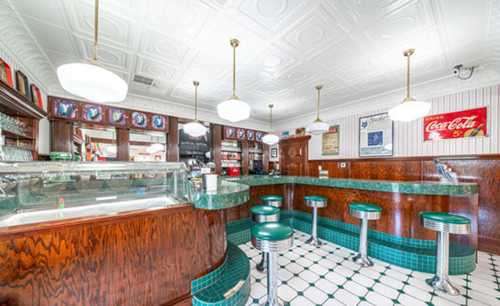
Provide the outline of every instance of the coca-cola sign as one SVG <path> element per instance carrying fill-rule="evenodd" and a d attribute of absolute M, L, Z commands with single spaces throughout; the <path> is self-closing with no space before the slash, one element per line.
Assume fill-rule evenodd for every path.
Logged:
<path fill-rule="evenodd" d="M 428 116 L 424 118 L 424 140 L 431 140 L 455 138 L 476 137 L 482 137 L 487 135 L 487 107 L 462 111 Z"/>

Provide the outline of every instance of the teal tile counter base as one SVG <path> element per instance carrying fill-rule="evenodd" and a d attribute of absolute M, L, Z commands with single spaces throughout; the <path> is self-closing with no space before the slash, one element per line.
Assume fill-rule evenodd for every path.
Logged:
<path fill-rule="evenodd" d="M 421 240 L 399 237 L 382 232 L 369 230 L 369 245 L 368 252 L 370 256 L 398 266 L 421 272 L 435 273 L 436 245 L 435 240 Z M 325 218 L 318 217 L 318 237 L 325 240 L 350 249 L 356 251 L 359 244 L 359 226 Z M 450 249 L 450 274 L 455 275 L 470 273 L 475 269 L 476 250 L 470 247 L 451 244 Z M 228 240 L 236 244 L 242 244 L 250 241 L 250 228 L 252 223 L 249 218 L 232 222 L 227 225 Z M 311 232 L 311 214 L 297 211 L 281 211 L 282 222 L 291 226 L 295 229 L 307 233 Z"/>
<path fill-rule="evenodd" d="M 192 295 L 192 305 L 199 306 L 205 305 L 230 306 L 245 305 L 250 293 L 250 266 L 248 257 L 239 247 L 228 241 L 228 251 L 224 263 L 214 271 L 198 279 L 192 281 L 191 287 Z"/>

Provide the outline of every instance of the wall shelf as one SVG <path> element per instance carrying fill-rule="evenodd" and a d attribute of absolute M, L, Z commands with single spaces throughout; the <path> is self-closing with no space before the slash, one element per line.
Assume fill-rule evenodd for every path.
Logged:
<path fill-rule="evenodd" d="M 47 112 L 40 109 L 26 98 L 19 93 L 4 82 L 0 80 L 0 111 L 5 113 L 9 115 L 16 116 L 25 117 L 33 119 L 41 119 L 47 117 Z"/>

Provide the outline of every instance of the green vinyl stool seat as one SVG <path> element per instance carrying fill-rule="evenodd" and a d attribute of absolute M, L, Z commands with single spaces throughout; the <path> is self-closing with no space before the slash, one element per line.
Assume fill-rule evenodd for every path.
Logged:
<path fill-rule="evenodd" d="M 379 219 L 382 211 L 382 208 L 379 206 L 374 204 L 361 202 L 354 202 L 350 204 L 349 205 L 349 211 L 352 216 L 356 218 L 361 219 L 375 220 Z"/>
<path fill-rule="evenodd" d="M 280 215 L 280 209 L 276 207 L 268 205 L 259 205 L 253 206 L 250 210 L 252 215 L 252 219 L 255 223 L 278 222 Z M 257 264 L 256 269 L 261 272 L 265 271 L 267 263 L 267 253 L 262 252 L 261 261 Z"/>
<path fill-rule="evenodd" d="M 308 195 L 310 196 L 304 196 L 304 200 L 306 204 L 306 206 L 314 208 L 314 207 L 321 208 L 326 207 L 328 201 L 326 197 L 313 195 Z"/>
<path fill-rule="evenodd" d="M 328 201 L 326 197 L 314 195 L 308 195 L 303 197 L 306 205 L 306 206 L 312 208 L 312 216 L 311 233 L 311 237 L 305 242 L 319 248 L 323 243 L 318 239 L 317 234 L 318 212 L 318 208 L 323 208 L 327 206 Z"/>
<path fill-rule="evenodd" d="M 459 289 L 454 286 L 449 279 L 449 234 L 453 234 L 462 235 L 471 233 L 471 220 L 465 217 L 445 212 L 437 212 L 427 211 L 425 212 L 420 212 L 421 223 L 426 228 L 437 232 L 436 245 L 437 245 L 436 256 L 436 274 L 431 278 L 426 280 L 427 284 L 437 290 L 453 295 L 459 295 L 460 293 Z"/>
<path fill-rule="evenodd" d="M 266 223 L 261 223 L 253 225 L 251 232 L 251 237 L 252 245 L 257 249 L 267 254 L 267 305 L 275 306 L 279 305 L 278 300 L 278 272 L 279 267 L 278 252 L 282 252 L 287 250 L 293 246 L 293 229 L 289 226 L 281 224 L 277 222 L 270 222 Z"/>
<path fill-rule="evenodd" d="M 279 195 L 263 195 L 265 196 L 261 196 L 260 199 L 263 205 L 268 205 L 276 207 L 281 207 L 283 202 L 283 196 Z"/>
<path fill-rule="evenodd" d="M 377 220 L 381 217 L 382 208 L 376 204 L 361 202 L 354 202 L 349 204 L 349 213 L 354 217 L 360 220 L 360 232 L 359 247 L 358 254 L 353 257 L 352 260 L 361 266 L 366 267 L 373 266 L 373 263 L 368 256 L 368 220 Z"/>

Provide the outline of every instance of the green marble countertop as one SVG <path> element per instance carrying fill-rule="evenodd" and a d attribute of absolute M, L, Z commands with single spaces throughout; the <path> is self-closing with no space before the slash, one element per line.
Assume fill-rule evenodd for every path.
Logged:
<path fill-rule="evenodd" d="M 217 191 L 209 192 L 208 191 L 194 192 L 191 198 L 193 205 L 198 208 L 213 210 L 222 209 L 238 206 L 246 202 L 250 199 L 250 195 L 249 190 L 250 186 L 246 184 L 240 184 L 242 183 L 228 181 L 222 178 L 219 178 Z"/>
<path fill-rule="evenodd" d="M 378 180 L 338 179 L 320 179 L 316 177 L 294 176 L 272 176 L 256 175 L 254 176 L 230 177 L 224 177 L 219 180 L 219 191 L 210 193 L 201 192 L 196 195 L 193 200 L 194 206 L 198 208 L 211 209 L 221 209 L 228 208 L 240 205 L 249 200 L 249 187 L 256 186 L 279 184 L 299 184 L 340 188 L 344 188 L 364 190 L 407 194 L 428 195 L 467 196 L 478 193 L 478 185 L 474 183 L 468 183 L 450 184 L 431 181 L 400 181 Z"/>

